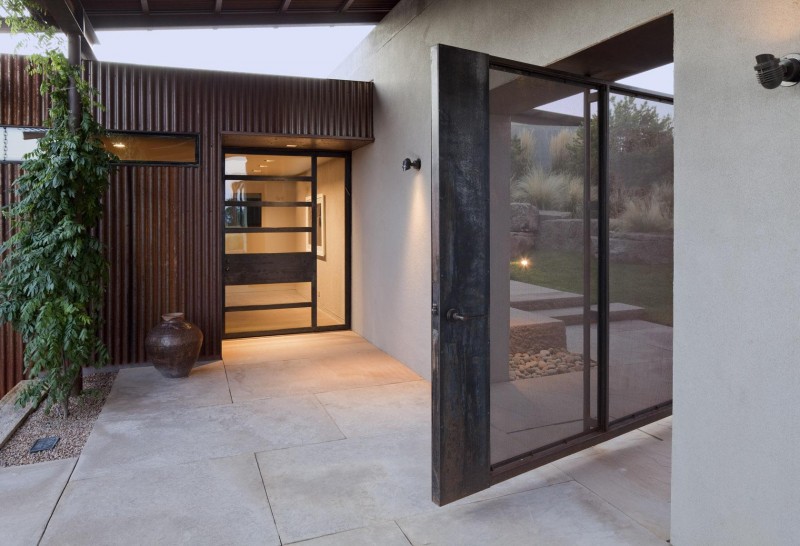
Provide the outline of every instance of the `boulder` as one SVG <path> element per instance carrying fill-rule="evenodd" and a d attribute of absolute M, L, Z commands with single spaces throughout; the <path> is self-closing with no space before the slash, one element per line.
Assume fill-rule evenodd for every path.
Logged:
<path fill-rule="evenodd" d="M 524 257 L 529 257 L 534 248 L 534 237 L 533 233 L 519 232 L 512 232 L 510 234 L 511 246 L 510 244 L 511 258 L 514 260 Z"/>
<path fill-rule="evenodd" d="M 510 232 L 533 232 L 537 231 L 539 223 L 539 212 L 538 208 L 531 204 L 527 203 L 511 203 L 511 223 Z"/>

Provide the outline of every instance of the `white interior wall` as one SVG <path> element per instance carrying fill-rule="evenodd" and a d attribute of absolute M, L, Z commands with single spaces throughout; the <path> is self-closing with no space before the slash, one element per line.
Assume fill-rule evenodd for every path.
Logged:
<path fill-rule="evenodd" d="M 675 15 L 676 90 L 674 408 L 672 544 L 792 544 L 800 534 L 800 405 L 800 366 L 796 363 L 800 340 L 800 268 L 798 197 L 800 192 L 793 154 L 800 148 L 800 135 L 793 123 L 800 104 L 800 87 L 767 91 L 757 85 L 752 67 L 756 53 L 783 54 L 800 50 L 800 5 L 794 0 L 754 2 L 747 0 L 625 0 L 610 2 L 545 0 L 534 2 L 522 0 L 408 0 L 401 3 L 335 73 L 337 77 L 375 81 L 375 143 L 353 153 L 353 328 L 428 379 L 430 375 L 430 138 L 431 124 L 430 47 L 439 42 L 543 66 L 673 10 Z M 419 173 L 402 173 L 398 165 L 405 156 L 422 157 L 423 167 Z"/>

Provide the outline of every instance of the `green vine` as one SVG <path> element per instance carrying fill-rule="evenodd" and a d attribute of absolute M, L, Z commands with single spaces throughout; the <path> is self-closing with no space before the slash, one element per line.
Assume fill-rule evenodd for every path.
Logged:
<path fill-rule="evenodd" d="M 10 323 L 25 343 L 24 368 L 26 376 L 34 380 L 23 389 L 17 400 L 18 404 L 38 403 L 44 395 L 47 410 L 59 403 L 64 417 L 68 415 L 70 393 L 84 366 L 106 364 L 109 355 L 100 337 L 102 321 L 100 311 L 108 275 L 108 267 L 102 243 L 91 233 L 99 223 L 103 210 L 102 199 L 107 189 L 113 155 L 105 150 L 100 138 L 106 133 L 92 115 L 95 91 L 82 77 L 80 68 L 71 66 L 61 52 L 51 49 L 31 57 L 31 73 L 41 76 L 40 94 L 49 97 L 48 129 L 33 152 L 26 155 L 13 188 L 16 199 L 2 211 L 10 223 L 12 236 L 0 245 L 0 323 Z M 20 8 L 28 9 L 22 0 L 2 0 L 0 4 L 10 16 L 5 18 L 12 30 L 49 34 L 51 41 L 54 34 Z M 69 92 L 72 85 L 78 90 L 83 114 L 74 128 L 70 125 Z"/>

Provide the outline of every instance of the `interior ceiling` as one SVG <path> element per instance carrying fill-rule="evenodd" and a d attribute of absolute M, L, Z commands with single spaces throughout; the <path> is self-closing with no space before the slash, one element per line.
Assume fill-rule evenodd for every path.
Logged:
<path fill-rule="evenodd" d="M 74 4 L 73 11 L 79 13 L 81 4 L 84 15 L 95 29 L 109 30 L 118 29 L 192 28 L 244 27 L 300 25 L 377 24 L 400 0 L 112 0 L 61 0 Z"/>
<path fill-rule="evenodd" d="M 263 154 L 225 153 L 225 160 L 232 159 L 226 166 L 226 174 L 241 174 L 261 176 L 294 176 L 307 175 L 311 167 L 311 161 L 309 156 L 287 156 Z M 317 167 L 335 158 L 329 157 L 317 157 Z M 240 160 L 233 158 L 246 158 L 244 165 L 247 172 L 235 172 L 241 165 Z"/>

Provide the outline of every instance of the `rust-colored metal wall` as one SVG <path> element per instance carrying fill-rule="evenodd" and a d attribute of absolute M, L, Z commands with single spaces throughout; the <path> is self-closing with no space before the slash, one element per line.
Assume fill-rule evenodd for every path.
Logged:
<path fill-rule="evenodd" d="M 216 357 L 221 353 L 222 314 L 221 307 L 220 189 L 222 133 L 248 133 L 372 140 L 372 83 L 253 75 L 134 66 L 111 63 L 85 63 L 86 76 L 98 90 L 105 109 L 97 112 L 97 118 L 108 130 L 195 133 L 200 135 L 200 166 L 120 166 L 112 177 L 100 234 L 108 249 L 110 281 L 104 308 L 106 322 L 104 336 L 114 364 L 145 361 L 143 342 L 147 332 L 164 312 L 180 310 L 206 334 L 201 356 Z M 43 104 L 36 85 L 23 69 L 26 63 L 21 57 L 0 55 L 2 82 L 0 125 L 41 126 Z M 0 394 L 21 379 L 19 342 L 6 330 L 0 332 L 0 355 L 5 383 L 0 383 Z M 5 197 L 16 172 L 16 166 L 3 165 L 0 181 Z"/>

